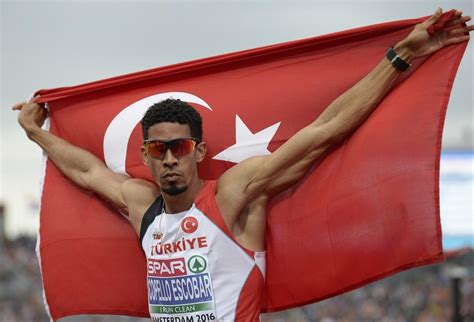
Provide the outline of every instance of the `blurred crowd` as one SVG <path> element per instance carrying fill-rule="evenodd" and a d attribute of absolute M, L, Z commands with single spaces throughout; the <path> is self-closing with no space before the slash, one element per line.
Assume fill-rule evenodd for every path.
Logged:
<path fill-rule="evenodd" d="M 461 309 L 462 321 L 474 321 L 474 273 L 473 268 L 474 252 L 471 250 L 455 258 L 447 258 L 445 263 L 410 270 L 336 297 L 314 304 L 300 308 L 266 315 L 263 322 L 297 321 L 346 322 L 353 321 L 396 322 L 400 321 L 427 322 L 445 322 L 452 321 L 453 313 L 452 282 L 448 272 L 449 268 L 454 266 L 468 268 L 467 278 L 463 279 L 460 290 L 462 297 Z"/>
<path fill-rule="evenodd" d="M 462 298 L 461 312 L 465 321 L 474 321 L 474 251 L 470 250 L 447 259 L 443 264 L 413 269 L 334 298 L 300 308 L 281 312 L 262 315 L 262 322 L 299 321 L 319 321 L 323 322 L 362 321 L 392 322 L 399 321 L 431 322 L 452 320 L 452 281 L 447 272 L 452 265 L 467 268 L 467 277 L 462 280 L 461 289 Z M 7 240 L 0 244 L 0 322 L 29 321 L 50 321 L 43 304 L 41 281 L 38 262 L 35 253 L 35 240 L 29 237 L 20 237 L 14 240 Z M 60 322 L 96 322 L 117 321 L 121 322 L 148 321 L 144 319 L 94 315 L 63 318 Z"/>
<path fill-rule="evenodd" d="M 0 322 L 21 321 L 48 321 L 48 317 L 44 308 L 42 295 L 41 280 L 38 262 L 35 253 L 35 239 L 28 237 L 20 237 L 13 240 L 5 240 L 5 242 L 0 244 Z"/>

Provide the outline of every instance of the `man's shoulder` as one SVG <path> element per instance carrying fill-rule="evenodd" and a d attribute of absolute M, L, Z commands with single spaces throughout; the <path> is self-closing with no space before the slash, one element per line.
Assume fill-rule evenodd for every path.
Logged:
<path fill-rule="evenodd" d="M 138 234 L 142 219 L 145 213 L 160 194 L 160 191 L 157 185 L 149 181 L 141 179 L 134 178 L 128 180 L 122 184 L 122 193 L 128 208 L 130 218 L 129 218 Z"/>

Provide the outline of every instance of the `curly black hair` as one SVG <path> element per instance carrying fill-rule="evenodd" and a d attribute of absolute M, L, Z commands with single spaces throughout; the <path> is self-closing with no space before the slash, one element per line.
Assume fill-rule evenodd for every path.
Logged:
<path fill-rule="evenodd" d="M 187 124 L 190 129 L 191 136 L 201 141 L 202 139 L 202 119 L 199 113 L 189 104 L 179 99 L 174 99 L 170 98 L 154 104 L 150 106 L 141 121 L 144 140 L 148 140 L 148 132 L 149 128 L 158 123 L 167 122 L 183 124 Z"/>

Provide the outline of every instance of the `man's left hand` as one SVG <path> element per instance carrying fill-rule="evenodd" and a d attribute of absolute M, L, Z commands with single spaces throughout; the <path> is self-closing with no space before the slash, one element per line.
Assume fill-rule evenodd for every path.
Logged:
<path fill-rule="evenodd" d="M 470 38 L 469 33 L 470 31 L 474 30 L 474 26 L 471 25 L 465 26 L 466 22 L 471 20 L 471 17 L 467 16 L 463 16 L 461 11 L 456 11 L 454 15 L 445 24 L 442 28 L 430 35 L 428 29 L 439 20 L 443 13 L 442 9 L 440 7 L 435 13 L 435 14 L 423 22 L 416 25 L 413 31 L 402 41 L 396 46 L 410 51 L 413 58 L 429 55 L 446 46 L 466 41 Z"/>

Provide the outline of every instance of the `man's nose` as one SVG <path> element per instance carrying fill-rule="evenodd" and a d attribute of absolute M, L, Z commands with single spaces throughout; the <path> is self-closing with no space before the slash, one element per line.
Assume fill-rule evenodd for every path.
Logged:
<path fill-rule="evenodd" d="M 166 150 L 165 155 L 163 161 L 163 165 L 166 167 L 172 167 L 177 165 L 178 161 L 177 159 L 168 148 L 167 151 Z"/>

